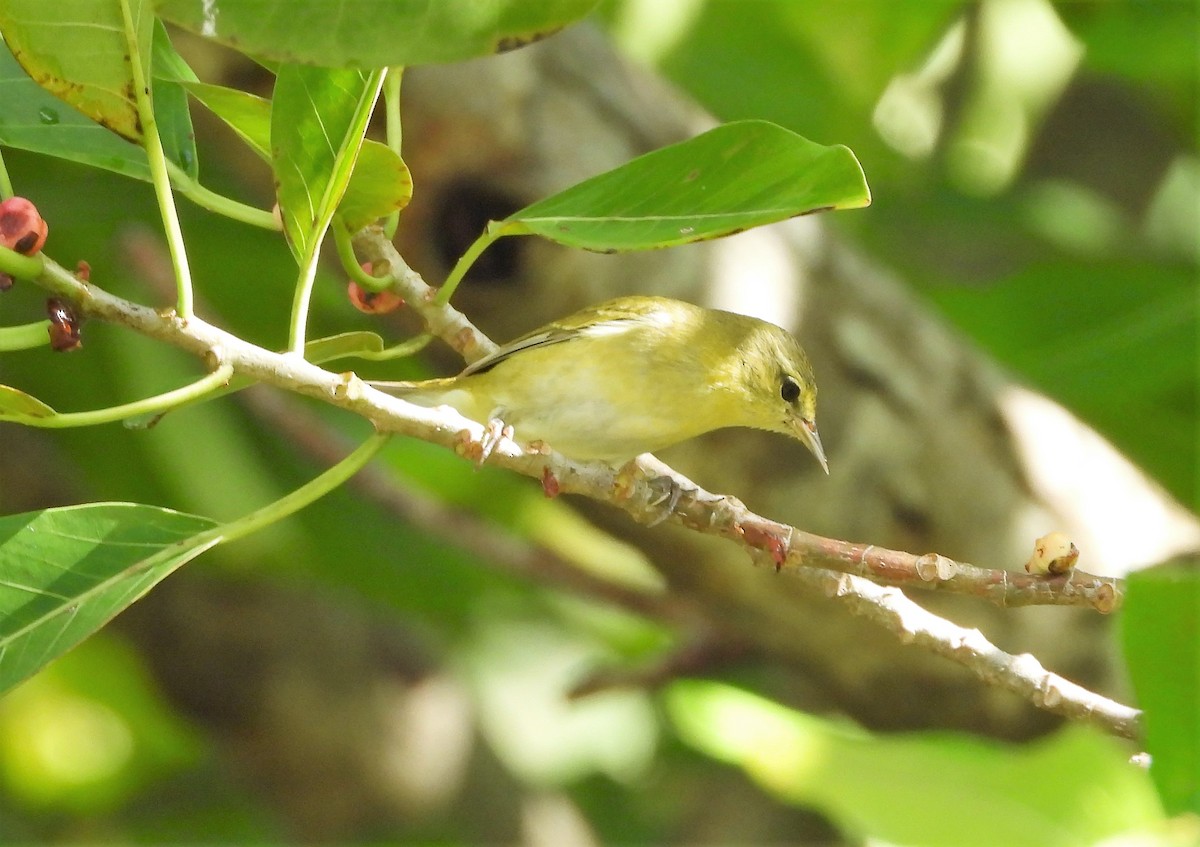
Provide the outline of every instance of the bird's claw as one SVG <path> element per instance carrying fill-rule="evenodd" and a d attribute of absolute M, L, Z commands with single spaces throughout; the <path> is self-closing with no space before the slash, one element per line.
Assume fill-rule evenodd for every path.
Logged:
<path fill-rule="evenodd" d="M 460 443 L 456 452 L 472 461 L 478 469 L 485 463 L 500 442 L 506 438 L 512 440 L 514 433 L 514 429 L 498 418 L 493 418 L 488 421 L 481 437 L 476 439 L 466 430 L 460 433 Z"/>
<path fill-rule="evenodd" d="M 655 511 L 655 515 L 647 525 L 653 527 L 666 521 L 675 511 L 685 490 L 673 477 L 656 472 L 653 465 L 643 464 L 637 456 L 618 469 L 614 484 L 615 493 L 618 499 L 627 499 L 631 497 L 638 482 L 644 481 L 652 492 L 646 503 L 646 507 Z"/>

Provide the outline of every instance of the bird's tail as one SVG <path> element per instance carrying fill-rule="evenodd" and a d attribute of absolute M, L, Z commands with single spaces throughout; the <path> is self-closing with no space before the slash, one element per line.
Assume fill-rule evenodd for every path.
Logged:
<path fill-rule="evenodd" d="M 454 382 L 454 378 L 440 378 L 418 381 L 368 381 L 369 385 L 381 391 L 421 406 L 432 407 L 444 404 L 443 398 Z"/>

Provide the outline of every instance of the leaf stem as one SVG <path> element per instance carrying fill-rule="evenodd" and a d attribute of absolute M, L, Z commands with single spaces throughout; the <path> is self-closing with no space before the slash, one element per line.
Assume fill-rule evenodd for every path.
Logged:
<path fill-rule="evenodd" d="M 365 289 L 372 292 L 378 292 L 390 289 L 394 282 L 394 277 L 390 275 L 377 277 L 367 273 L 359 262 L 353 248 L 351 235 L 340 215 L 335 215 L 332 225 L 335 244 L 341 264 L 352 279 Z"/>
<path fill-rule="evenodd" d="M 34 427 L 55 429 L 88 426 L 114 422 L 172 408 L 182 403 L 194 400 L 224 385 L 235 372 L 231 363 L 222 363 L 215 371 L 194 382 L 177 389 L 130 403 L 83 412 L 57 414 L 45 417 L 26 415 L 0 415 L 0 419 Z"/>
<path fill-rule="evenodd" d="M 387 442 L 392 434 L 377 432 L 339 462 L 304 485 L 272 503 L 233 521 L 211 530 L 225 542 L 236 540 L 278 521 L 305 507 L 342 484 L 364 467 Z"/>
<path fill-rule="evenodd" d="M 41 253 L 31 256 L 24 255 L 0 245 L 0 271 L 17 278 L 30 279 L 38 278 L 43 272 L 46 266 Z"/>
<path fill-rule="evenodd" d="M 0 352 L 8 352 L 46 346 L 49 342 L 47 327 L 51 324 L 47 319 L 39 322 L 0 328 Z"/>
<path fill-rule="evenodd" d="M 347 355 L 371 361 L 386 361 L 413 355 L 426 347 L 432 341 L 434 336 L 429 333 L 424 333 L 410 339 L 379 351 L 361 351 Z"/>
<path fill-rule="evenodd" d="M 504 234 L 497 222 L 489 222 L 483 233 L 476 239 L 458 260 L 435 297 L 433 302 L 440 306 L 446 305 L 470 268 L 487 247 Z"/>
<path fill-rule="evenodd" d="M 307 323 L 312 291 L 315 280 L 319 258 L 319 245 L 306 256 L 294 290 L 291 317 L 289 324 L 289 351 L 302 356 L 306 342 Z"/>
<path fill-rule="evenodd" d="M 145 571 L 156 567 L 161 563 L 180 556 L 183 549 L 189 553 L 177 563 L 176 567 L 218 544 L 237 540 L 287 517 L 305 507 L 342 484 L 365 466 L 368 462 L 390 438 L 390 433 L 376 433 L 346 457 L 306 484 L 277 500 L 240 518 L 198 533 L 178 543 L 162 549 L 138 563 L 131 571 Z"/>
<path fill-rule="evenodd" d="M 143 145 L 146 151 L 152 179 L 175 272 L 177 291 L 176 314 L 185 321 L 193 316 L 193 299 L 191 275 L 177 213 L 172 194 L 165 153 L 158 132 L 149 85 L 142 63 L 135 26 L 129 0 L 120 0 L 126 41 L 130 54 L 130 66 L 134 84 L 135 102 L 143 130 Z"/>
<path fill-rule="evenodd" d="M 403 67 L 389 68 L 384 79 L 385 114 L 386 122 L 386 142 L 389 148 L 402 158 L 402 126 L 400 110 L 400 96 Z M 382 225 L 389 240 L 394 237 L 398 225 L 399 211 L 397 210 L 388 215 Z"/>
<path fill-rule="evenodd" d="M 253 207 L 239 202 L 213 191 L 194 179 L 174 162 L 167 160 L 166 167 L 175 188 L 184 196 L 200 207 L 242 223 L 277 232 L 283 229 L 280 221 L 269 211 Z"/>

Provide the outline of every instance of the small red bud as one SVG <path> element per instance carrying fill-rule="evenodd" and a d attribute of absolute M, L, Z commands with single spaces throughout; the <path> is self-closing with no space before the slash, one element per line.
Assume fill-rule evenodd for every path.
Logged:
<path fill-rule="evenodd" d="M 83 282 L 90 282 L 90 264 L 85 260 L 80 259 L 77 263 L 75 274 L 78 279 Z"/>
<path fill-rule="evenodd" d="M 360 311 L 370 314 L 385 314 L 396 310 L 404 305 L 404 299 L 390 289 L 376 292 L 365 290 L 358 282 L 351 280 L 348 284 L 347 293 L 352 304 Z M 363 269 L 369 275 L 372 271 L 371 262 L 361 264 Z"/>
<path fill-rule="evenodd" d="M 545 496 L 552 499 L 558 497 L 561 492 L 561 486 L 559 481 L 549 466 L 544 466 L 541 478 L 541 482 Z"/>
<path fill-rule="evenodd" d="M 48 225 L 41 217 L 33 203 L 22 197 L 11 197 L 0 203 L 0 244 L 19 253 L 33 255 L 40 251 L 45 242 L 48 232 Z"/>
<path fill-rule="evenodd" d="M 14 278 L 9 274 L 0 271 L 0 292 L 6 291 L 12 288 L 15 282 Z"/>
<path fill-rule="evenodd" d="M 78 349 L 82 346 L 80 337 L 79 320 L 70 304 L 57 298 L 48 298 L 47 303 L 47 311 L 50 321 L 48 329 L 51 348 L 58 352 L 67 352 Z"/>

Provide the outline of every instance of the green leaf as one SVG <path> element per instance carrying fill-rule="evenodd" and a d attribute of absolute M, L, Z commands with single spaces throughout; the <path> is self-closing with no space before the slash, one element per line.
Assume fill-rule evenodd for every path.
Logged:
<path fill-rule="evenodd" d="M 195 80 L 195 75 L 175 50 L 163 25 L 156 21 L 154 32 L 152 63 L 154 69 L 152 81 L 154 114 L 165 155 L 195 180 L 199 175 L 199 165 L 187 94 L 180 84 L 169 78 L 167 74 L 160 73 L 159 69 L 168 69 L 170 77 Z"/>
<path fill-rule="evenodd" d="M 97 122 L 128 139 L 139 142 L 143 132 L 136 105 L 130 55 L 120 3 L 116 0 L 57 0 L 51 4 L 44 0 L 4 0 L 0 5 L 0 29 L 8 46 L 20 64 L 37 83 Z M 153 17 L 148 0 L 128 0 L 134 21 L 138 58 L 148 73 L 151 52 Z"/>
<path fill-rule="evenodd" d="M 1123 606 L 1121 636 L 1129 673 L 1144 713 L 1146 750 L 1151 754 L 1151 774 L 1168 813 L 1177 814 L 1187 811 L 1200 814 L 1200 623 L 1200 568 L 1197 561 L 1173 563 L 1135 572 L 1128 577 L 1126 602 Z"/>
<path fill-rule="evenodd" d="M 218 542 L 221 536 L 204 532 L 216 526 L 208 519 L 156 507 L 135 504 L 107 503 L 52 509 L 0 518 L 0 692 L 8 690 L 90 635 L 177 568 Z"/>
<path fill-rule="evenodd" d="M 998 283 L 987 286 L 937 286 L 924 292 L 948 317 L 1009 368 L 1078 414 L 1193 508 L 1200 507 L 1196 486 L 1199 444 L 1195 436 L 1198 398 L 1196 375 L 1197 321 L 1200 317 L 1193 268 L 1169 268 L 1142 260 L 1106 262 L 1045 261 L 1031 266 Z"/>
<path fill-rule="evenodd" d="M 257 153 L 269 163 L 271 156 L 271 101 L 239 90 L 207 83 L 183 81 L 179 84 L 229 126 Z"/>
<path fill-rule="evenodd" d="M 655 151 L 516 212 L 496 226 L 501 234 L 536 234 L 565 245 L 606 252 L 652 249 L 721 237 L 750 228 L 817 211 L 867 206 L 871 199 L 861 167 L 851 151 L 842 145 L 825 147 L 766 121 L 744 121 L 721 125 L 695 138 Z"/>
<path fill-rule="evenodd" d="M 380 353 L 384 348 L 383 338 L 374 333 L 363 331 L 353 331 L 311 341 L 305 345 L 305 360 L 318 364 L 335 359 L 361 355 L 362 353 L 372 354 Z"/>
<path fill-rule="evenodd" d="M 430 2 L 426 0 L 339 0 L 170 0 L 156 0 L 157 11 L 167 20 L 248 53 L 287 62 L 336 67 L 374 68 L 456 61 L 513 49 L 550 34 L 587 14 L 598 0 L 473 0 L 469 2 Z"/>
<path fill-rule="evenodd" d="M 145 152 L 142 148 L 119 137 L 37 85 L 21 67 L 7 49 L 0 49 L 0 115 L 0 145 L 21 149 L 108 170 L 144 181 L 151 180 Z"/>
<path fill-rule="evenodd" d="M 279 205 L 288 239 L 295 255 L 302 261 L 316 249 L 345 190 L 365 132 L 366 124 L 382 84 L 382 72 L 365 72 L 349 69 L 330 69 L 285 65 L 279 68 L 271 112 L 271 152 L 276 175 Z"/>
<path fill-rule="evenodd" d="M 413 186 L 411 175 L 401 156 L 384 144 L 367 139 L 363 144 L 346 192 L 338 210 L 350 231 L 354 232 L 394 212 L 402 210 L 411 199 Z"/>
<path fill-rule="evenodd" d="M 0 385 L 0 420 L 12 419 L 17 421 L 22 417 L 50 417 L 56 414 L 55 410 L 36 398 L 17 389 L 4 385 Z"/>
<path fill-rule="evenodd" d="M 1164 817 L 1147 773 L 1128 763 L 1130 749 L 1090 728 L 1072 725 L 1052 737 L 1024 745 L 1006 745 L 948 732 L 874 736 L 863 730 L 796 712 L 746 692 L 714 683 L 678 682 L 668 690 L 667 709 L 685 741 L 716 758 L 740 767 L 769 791 L 787 801 L 822 811 L 855 841 L 867 840 L 932 847 L 1007 847 L 1025 845 L 1074 847 L 1157 826 Z"/>

